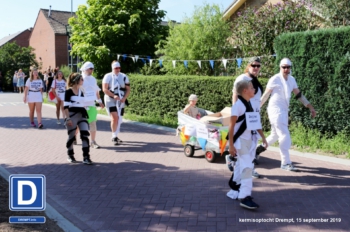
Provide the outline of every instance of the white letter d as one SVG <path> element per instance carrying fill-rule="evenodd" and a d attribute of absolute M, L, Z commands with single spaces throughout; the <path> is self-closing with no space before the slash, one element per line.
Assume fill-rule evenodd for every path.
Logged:
<path fill-rule="evenodd" d="M 37 195 L 37 191 L 36 187 L 34 183 L 30 181 L 18 181 L 18 204 L 21 205 L 28 205 L 33 204 L 36 199 Z M 23 200 L 23 186 L 26 185 L 30 187 L 32 191 L 32 194 L 31 199 L 27 200 Z"/>

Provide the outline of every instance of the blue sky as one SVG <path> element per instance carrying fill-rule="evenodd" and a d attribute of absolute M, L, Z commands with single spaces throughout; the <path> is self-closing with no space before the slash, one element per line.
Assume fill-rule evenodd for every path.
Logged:
<path fill-rule="evenodd" d="M 77 11 L 78 5 L 86 4 L 87 0 L 1 0 L 0 27 L 0 39 L 11 34 L 33 27 L 40 8 L 49 9 L 50 4 L 53 10 L 71 11 L 71 1 L 73 1 L 73 11 Z M 181 22 L 185 15 L 190 17 L 193 13 L 194 7 L 204 5 L 205 2 L 218 4 L 224 11 L 234 0 L 161 0 L 159 6 L 160 9 L 167 11 L 167 14 L 165 20 L 169 19 Z"/>

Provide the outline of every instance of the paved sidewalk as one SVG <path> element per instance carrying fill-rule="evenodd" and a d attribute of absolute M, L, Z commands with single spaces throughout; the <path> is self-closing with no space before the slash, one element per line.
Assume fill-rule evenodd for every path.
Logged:
<path fill-rule="evenodd" d="M 245 210 L 239 206 L 239 202 L 226 197 L 226 193 L 229 189 L 227 183 L 231 173 L 227 170 L 223 156 L 219 157 L 215 163 L 209 163 L 204 159 L 203 152 L 197 150 L 194 158 L 184 157 L 183 149 L 174 133 L 142 126 L 134 123 L 123 123 L 120 138 L 126 142 L 120 146 L 113 146 L 110 140 L 111 135 L 108 121 L 103 117 L 97 122 L 98 127 L 97 142 L 104 148 L 91 150 L 91 159 L 96 163 L 91 166 L 67 163 L 65 145 L 67 134 L 63 126 L 56 124 L 54 108 L 43 105 L 44 130 L 29 128 L 28 107 L 22 103 L 19 94 L 0 94 L 0 165 L 12 174 L 44 174 L 47 179 L 47 202 L 81 231 L 320 231 L 348 231 L 350 227 L 350 166 L 298 156 L 292 156 L 292 160 L 302 171 L 297 173 L 282 171 L 279 167 L 279 153 L 271 151 L 265 152 L 256 170 L 264 177 L 254 181 L 253 197 L 261 207 L 255 211 Z M 81 141 L 74 147 L 77 160 L 82 160 Z M 305 222 L 309 219 L 328 219 L 328 222 Z M 261 219 L 261 222 L 247 222 L 246 219 Z M 290 220 L 291 222 L 279 222 L 280 219 Z"/>

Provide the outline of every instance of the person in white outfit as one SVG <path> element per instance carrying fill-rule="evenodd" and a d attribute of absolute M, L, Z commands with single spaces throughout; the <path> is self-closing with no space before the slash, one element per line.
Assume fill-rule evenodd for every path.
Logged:
<path fill-rule="evenodd" d="M 232 92 L 233 92 L 232 97 L 232 104 L 234 104 L 238 99 L 238 95 L 236 91 L 236 86 L 238 82 L 244 80 L 251 81 L 255 90 L 255 94 L 253 98 L 250 100 L 253 107 L 256 112 L 260 112 L 260 99 L 262 95 L 263 91 L 263 88 L 261 84 L 258 79 L 258 76 L 261 69 L 261 62 L 260 57 L 251 57 L 253 58 L 249 59 L 248 63 L 245 69 L 245 72 L 237 77 L 234 82 Z M 258 178 L 261 176 L 253 168 L 253 174 L 252 174 L 254 178 Z M 228 165 L 231 163 L 230 156 L 226 156 L 226 160 Z M 233 171 L 233 167 L 229 167 L 230 171 L 232 169 Z M 257 160 L 254 160 L 254 163 L 257 164 Z"/>
<path fill-rule="evenodd" d="M 63 73 L 59 70 L 57 73 L 55 78 L 51 86 L 52 91 L 56 98 L 56 110 L 57 124 L 61 124 L 60 119 L 60 112 L 62 112 L 62 118 L 66 119 L 64 108 L 64 100 L 65 92 L 67 85 L 66 80 Z"/>
<path fill-rule="evenodd" d="M 29 110 L 29 114 L 30 122 L 32 127 L 36 127 L 35 123 L 34 122 L 34 111 L 37 114 L 38 128 L 41 129 L 43 128 L 42 119 L 42 105 L 43 99 L 42 94 L 43 84 L 41 79 L 39 78 L 37 69 L 33 69 L 31 72 L 30 77 L 26 82 L 25 84 L 24 95 L 23 99 L 24 103 L 28 103 Z"/>
<path fill-rule="evenodd" d="M 289 105 L 292 91 L 294 93 L 296 98 L 306 107 L 310 110 L 312 118 L 316 117 L 316 112 L 314 108 L 299 89 L 295 79 L 291 74 L 292 62 L 287 58 L 283 58 L 280 63 L 280 72 L 269 79 L 265 92 L 261 98 L 261 107 L 269 99 L 267 110 L 268 115 L 271 126 L 271 133 L 266 139 L 268 144 L 270 145 L 274 143 L 278 140 L 280 149 L 281 161 L 281 169 L 289 171 L 298 171 L 291 162 L 290 157 L 289 150 L 291 146 L 291 139 L 288 127 L 288 117 Z"/>
<path fill-rule="evenodd" d="M 255 95 L 255 90 L 251 81 L 243 80 L 236 83 L 236 91 L 238 99 L 232 107 L 231 114 L 231 118 L 229 128 L 229 152 L 232 157 L 236 156 L 237 160 L 235 167 L 233 178 L 233 182 L 240 186 L 238 191 L 230 190 L 236 193 L 242 207 L 250 209 L 255 209 L 260 206 L 254 202 L 251 197 L 253 184 L 252 183 L 252 173 L 254 165 L 253 161 L 255 157 L 255 151 L 258 140 L 258 132 L 261 137 L 263 144 L 267 147 L 266 140 L 261 128 L 260 118 L 260 113 L 256 111 L 250 101 Z"/>
<path fill-rule="evenodd" d="M 97 82 L 94 76 L 92 76 L 93 70 L 94 72 L 94 67 L 93 63 L 89 62 L 85 62 L 81 68 L 83 79 L 84 81 L 82 86 L 84 91 L 85 102 L 84 104 L 87 108 L 89 128 L 91 137 L 91 142 L 90 147 L 97 149 L 101 147 L 97 144 L 96 140 L 97 124 L 96 126 L 97 116 L 98 112 L 97 111 L 95 101 L 99 104 L 101 108 L 104 108 L 104 104 L 103 104 L 99 93 L 100 89 L 97 84 Z"/>
<path fill-rule="evenodd" d="M 113 61 L 111 65 L 112 68 L 112 72 L 105 75 L 102 82 L 103 91 L 105 94 L 104 98 L 106 106 L 106 109 L 111 118 L 112 142 L 114 142 L 114 145 L 118 145 L 123 142 L 117 137 L 120 131 L 120 127 L 122 122 L 122 118 L 124 113 L 124 109 L 125 105 L 128 105 L 127 98 L 130 93 L 130 83 L 129 78 L 125 74 L 120 72 L 121 68 L 119 62 Z"/>

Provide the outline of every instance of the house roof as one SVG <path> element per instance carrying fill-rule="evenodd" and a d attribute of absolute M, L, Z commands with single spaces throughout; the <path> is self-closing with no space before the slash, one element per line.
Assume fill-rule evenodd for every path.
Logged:
<path fill-rule="evenodd" d="M 4 37 L 1 39 L 0 40 L 0 46 L 2 46 L 16 37 L 24 31 L 21 31 L 13 34 L 7 35 L 9 36 Z"/>
<path fill-rule="evenodd" d="M 224 11 L 223 18 L 225 19 L 229 19 L 247 0 L 233 0 L 233 1 L 229 7 Z"/>
<path fill-rule="evenodd" d="M 55 34 L 62 34 L 66 35 L 67 34 L 66 27 L 68 25 L 68 21 L 72 16 L 71 12 L 65 11 L 63 11 L 51 10 L 50 16 L 48 16 L 49 12 L 49 10 L 47 9 L 40 9 L 43 13 L 46 18 L 51 26 Z M 75 12 L 73 12 L 73 17 L 75 16 Z"/>

